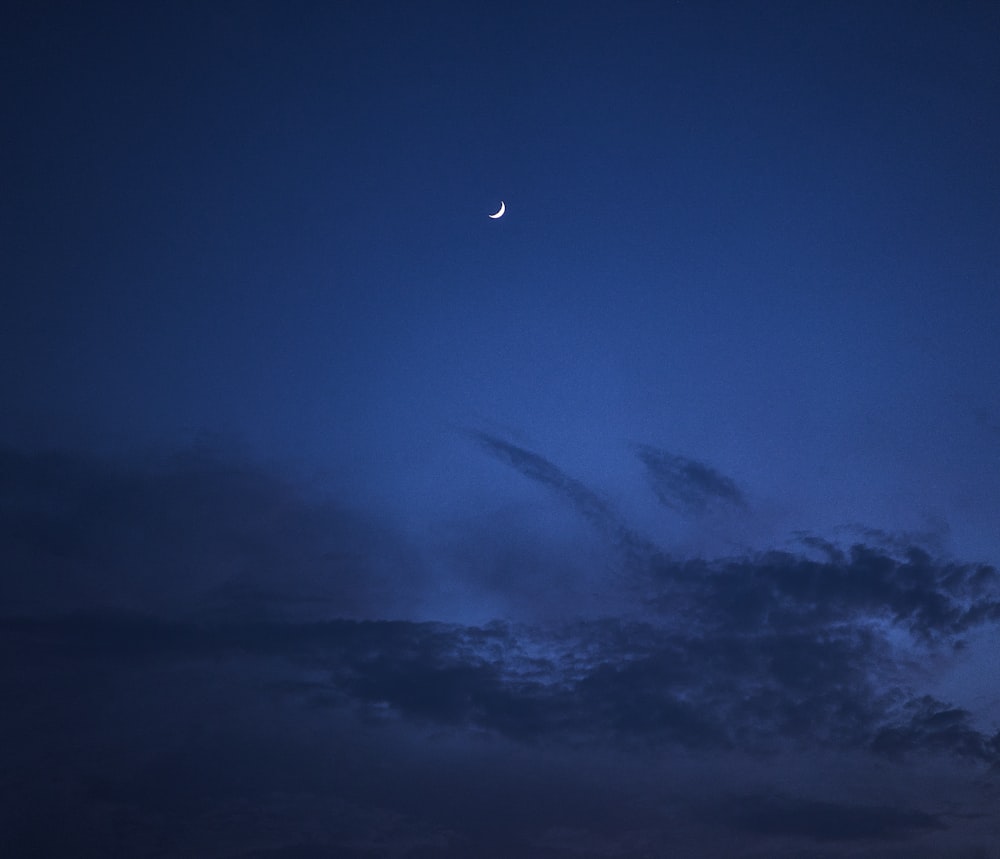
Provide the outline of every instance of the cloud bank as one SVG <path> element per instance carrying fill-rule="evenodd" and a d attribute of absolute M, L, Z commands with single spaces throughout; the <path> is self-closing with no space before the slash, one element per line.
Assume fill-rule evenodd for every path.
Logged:
<path fill-rule="evenodd" d="M 405 603 L 434 590 L 423 568 L 427 558 L 372 519 L 250 465 L 205 452 L 143 463 L 3 450 L 0 543 L 4 559 L 1 674 L 15 704 L 0 717 L 0 728 L 19 741 L 0 786 L 10 801 L 4 825 L 15 853 L 93 844 L 93 856 L 110 848 L 108 814 L 127 822 L 126 848 L 145 853 L 157 838 L 161 855 L 205 855 L 212 831 L 230 856 L 446 856 L 450 855 L 609 856 L 652 855 L 680 831 L 729 855 L 784 854 L 819 845 L 829 856 L 900 842 L 921 843 L 944 857 L 955 834 L 981 820 L 1000 761 L 1000 732 L 971 711 L 928 692 L 924 664 L 958 661 L 968 638 L 995 627 L 1000 616 L 1000 575 L 994 567 L 933 556 L 923 548 L 803 541 L 803 553 L 770 551 L 725 558 L 677 559 L 631 528 L 602 496 L 543 457 L 490 435 L 473 436 L 484 451 L 552 491 L 619 552 L 631 605 L 568 620 L 528 623 L 499 618 L 483 625 L 407 619 Z M 831 755 L 868 779 L 919 780 L 923 770 L 970 793 L 961 819 L 944 792 L 885 799 L 876 790 L 839 792 L 815 775 L 799 776 L 794 794 L 787 788 L 796 761 L 829 760 Z M 520 790 L 537 808 L 500 837 L 488 803 L 514 804 Z M 602 780 L 585 775 L 600 762 L 636 781 L 617 805 Z M 720 474 L 694 471 L 693 485 L 728 504 L 743 503 Z M 156 817 L 197 821 L 188 840 L 168 837 Z M 420 773 L 435 773 L 434 806 L 420 802 Z M 472 785 L 466 759 L 498 781 L 490 788 Z M 30 809 L 47 807 L 60 826 L 46 826 Z M 490 558 L 468 556 L 470 581 Z M 638 787 L 659 760 L 656 787 Z M 263 807 L 272 815 L 269 834 L 259 818 Z"/>

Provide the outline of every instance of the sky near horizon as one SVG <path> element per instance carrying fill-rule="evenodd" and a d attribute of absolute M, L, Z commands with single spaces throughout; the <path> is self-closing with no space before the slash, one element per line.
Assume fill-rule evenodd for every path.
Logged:
<path fill-rule="evenodd" d="M 0 27 L 0 242 L 0 617 L 5 695 L 0 852 L 12 855 L 131 855 L 274 859 L 417 857 L 989 857 L 1000 840 L 1000 337 L 1000 5 L 984 2 L 680 2 L 11 4 Z"/>

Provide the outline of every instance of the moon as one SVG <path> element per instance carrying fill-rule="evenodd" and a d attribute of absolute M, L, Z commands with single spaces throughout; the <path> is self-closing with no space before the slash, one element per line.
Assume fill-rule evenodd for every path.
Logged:
<path fill-rule="evenodd" d="M 501 200 L 500 208 L 496 213 L 488 215 L 489 218 L 494 219 L 498 219 L 504 215 L 505 211 L 505 203 Z"/>

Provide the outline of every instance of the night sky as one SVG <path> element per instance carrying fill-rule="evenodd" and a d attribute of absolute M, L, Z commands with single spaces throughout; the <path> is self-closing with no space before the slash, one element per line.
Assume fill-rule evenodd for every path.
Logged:
<path fill-rule="evenodd" d="M 998 859 L 1000 843 L 1000 3 L 759 0 L 652 2 L 294 2 L 50 3 L 6 3 L 0 31 L 0 856 L 252 859 L 660 859 Z"/>

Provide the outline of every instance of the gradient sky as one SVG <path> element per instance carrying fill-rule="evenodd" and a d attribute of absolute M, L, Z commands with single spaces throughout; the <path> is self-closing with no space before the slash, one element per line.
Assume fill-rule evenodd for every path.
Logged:
<path fill-rule="evenodd" d="M 3 855 L 201 857 L 208 859 L 694 857 L 874 859 L 1000 857 L 1000 62 L 1000 5 L 992 2 L 375 2 L 9 3 L 0 26 L 0 681 L 7 702 L 0 714 L 0 851 Z"/>

